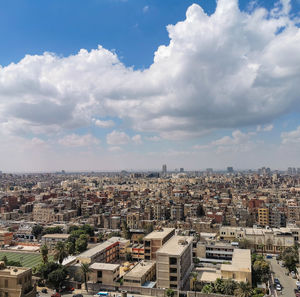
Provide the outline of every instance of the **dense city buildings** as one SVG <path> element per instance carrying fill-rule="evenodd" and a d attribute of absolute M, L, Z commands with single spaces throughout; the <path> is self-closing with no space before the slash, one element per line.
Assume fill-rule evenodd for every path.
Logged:
<path fill-rule="evenodd" d="M 285 172 L 273 172 L 267 168 L 262 168 L 255 172 L 240 172 L 230 167 L 220 173 L 210 168 L 202 172 L 189 172 L 182 169 L 171 171 L 164 164 L 162 172 L 66 174 L 67 173 L 15 175 L 2 173 L 1 177 L 0 192 L 0 255 L 19 254 L 14 263 L 24 267 L 17 268 L 15 274 L 8 264 L 11 258 L 7 259 L 0 273 L 12 276 L 30 274 L 26 282 L 34 289 L 34 282 L 31 277 L 31 269 L 24 266 L 26 256 L 41 258 L 42 250 L 47 252 L 51 262 L 58 249 L 66 249 L 66 256 L 59 262 L 68 269 L 68 282 L 78 289 L 103 290 L 113 287 L 133 291 L 146 289 L 159 290 L 169 289 L 182 291 L 194 290 L 197 284 L 209 284 L 221 278 L 256 285 L 257 279 L 253 283 L 252 274 L 251 254 L 279 254 L 298 245 L 300 236 L 300 176 L 297 171 Z M 82 264 L 89 268 L 86 285 L 81 275 Z M 12 290 L 7 297 L 13 296 Z"/>

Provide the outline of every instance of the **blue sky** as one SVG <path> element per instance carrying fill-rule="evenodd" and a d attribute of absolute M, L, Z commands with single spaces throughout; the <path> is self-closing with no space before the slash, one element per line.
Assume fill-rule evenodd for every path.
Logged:
<path fill-rule="evenodd" d="M 216 1 L 154 0 L 74 0 L 16 1 L 0 1 L 0 66 L 0 132 L 3 140 L 0 144 L 0 160 L 5 171 L 88 170 L 143 169 L 158 169 L 164 162 L 171 168 L 202 169 L 207 167 L 222 168 L 233 166 L 237 168 L 257 168 L 261 166 L 284 169 L 289 166 L 300 166 L 297 152 L 300 147 L 299 94 L 300 69 L 299 15 L 300 2 L 296 0 L 267 1 L 225 0 Z"/>

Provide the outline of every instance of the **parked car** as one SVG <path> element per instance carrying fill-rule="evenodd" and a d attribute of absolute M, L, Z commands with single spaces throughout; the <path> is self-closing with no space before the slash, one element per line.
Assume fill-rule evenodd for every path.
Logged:
<path fill-rule="evenodd" d="M 292 272 L 290 273 L 293 279 L 294 278 L 295 280 L 296 276 L 296 275 L 294 271 L 290 271 Z"/>
<path fill-rule="evenodd" d="M 52 293 L 51 297 L 61 297 L 61 294 L 57 292 L 53 294 Z"/>
<path fill-rule="evenodd" d="M 274 278 L 274 283 L 276 284 L 280 284 L 280 282 L 278 278 Z"/>
<path fill-rule="evenodd" d="M 83 297 L 83 295 L 81 294 L 74 294 L 73 297 Z"/>
<path fill-rule="evenodd" d="M 298 279 L 296 282 L 296 286 L 299 287 L 300 287 L 300 281 Z"/>
<path fill-rule="evenodd" d="M 47 288 L 46 290 L 45 288 L 41 290 L 41 292 L 47 294 L 48 293 Z"/>
<path fill-rule="evenodd" d="M 279 291 L 283 290 L 282 289 L 282 286 L 279 284 L 276 285 L 276 290 Z"/>
<path fill-rule="evenodd" d="M 267 254 L 266 257 L 268 259 L 272 259 L 273 257 L 273 255 L 269 254 Z"/>

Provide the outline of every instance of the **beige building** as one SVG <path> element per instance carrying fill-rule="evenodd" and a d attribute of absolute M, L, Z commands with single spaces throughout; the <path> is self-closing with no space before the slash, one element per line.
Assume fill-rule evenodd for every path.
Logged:
<path fill-rule="evenodd" d="M 254 228 L 232 227 L 222 226 L 220 229 L 220 239 L 223 240 L 235 241 L 237 240 L 244 239 L 248 240 L 251 245 L 251 247 L 258 251 L 270 253 L 278 253 L 282 250 L 288 247 L 292 247 L 299 240 L 299 236 L 300 228 L 295 227 L 277 228 L 264 228 L 266 229 L 258 228 Z"/>
<path fill-rule="evenodd" d="M 157 264 L 157 288 L 165 288 L 182 289 L 186 282 L 193 267 L 192 256 L 192 245 L 193 237 L 179 236 L 174 236 L 158 250 L 156 254 Z"/>
<path fill-rule="evenodd" d="M 9 245 L 10 245 L 13 239 L 13 233 L 8 231 L 2 230 L 0 230 L 0 246 Z"/>
<path fill-rule="evenodd" d="M 114 285 L 117 280 L 119 279 L 120 273 L 120 266 L 119 264 L 99 263 L 94 263 L 89 267 L 92 271 L 89 275 L 89 281 L 93 283 L 98 283 L 106 285 Z"/>
<path fill-rule="evenodd" d="M 45 203 L 37 203 L 39 204 L 35 204 L 33 210 L 33 221 L 38 222 L 42 222 L 47 223 L 56 221 L 55 220 L 55 215 L 54 208 L 52 207 L 48 207 L 50 206 Z"/>
<path fill-rule="evenodd" d="M 69 239 L 70 235 L 71 234 L 47 234 L 43 236 L 42 235 L 41 241 L 42 245 L 46 245 L 50 250 L 54 248 L 58 242 L 65 242 Z"/>
<path fill-rule="evenodd" d="M 171 237 L 175 235 L 175 228 L 162 228 L 152 232 L 146 236 L 144 238 L 144 249 L 145 247 L 144 254 L 144 259 L 147 260 L 155 260 L 156 258 L 156 253 Z"/>
<path fill-rule="evenodd" d="M 147 282 L 155 280 L 156 270 L 156 265 L 155 261 L 141 261 L 131 270 L 126 274 L 125 274 L 123 278 L 124 280 L 124 285 L 135 287 L 139 287 L 144 285 Z"/>
<path fill-rule="evenodd" d="M 10 267 L 5 267 L 4 262 L 0 262 L 0 297 L 36 297 L 36 290 L 32 283 L 32 272 L 30 268 Z"/>
<path fill-rule="evenodd" d="M 247 249 L 234 249 L 231 264 L 223 264 L 218 268 L 206 267 L 196 268 L 195 272 L 198 274 L 197 279 L 200 282 L 206 282 L 208 283 L 216 281 L 218 278 L 225 279 L 232 279 L 238 282 L 247 282 L 252 284 L 252 279 L 251 256 L 251 251 Z"/>
<path fill-rule="evenodd" d="M 247 249 L 235 249 L 233 253 L 232 262 L 231 264 L 222 264 L 221 267 L 221 277 L 225 279 L 232 279 L 238 282 L 247 282 L 251 284 L 252 284 L 252 279 L 251 258 L 251 251 Z"/>
<path fill-rule="evenodd" d="M 263 208 L 258 208 L 258 225 L 263 226 L 269 226 L 269 209 L 265 207 L 261 207 Z"/>

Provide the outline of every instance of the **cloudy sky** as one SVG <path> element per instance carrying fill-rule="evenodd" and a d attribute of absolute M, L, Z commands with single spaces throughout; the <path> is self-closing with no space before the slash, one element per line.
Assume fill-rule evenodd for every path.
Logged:
<path fill-rule="evenodd" d="M 241 169 L 268 166 L 285 170 L 289 166 L 300 167 L 300 0 L 265 1 L 235 0 L 67 0 L 23 1 L 0 1 L 0 171 L 102 170 L 141 169 L 159 169 L 165 162 L 170 169 L 182 167 L 186 169 L 223 168 L 230 166 Z"/>

